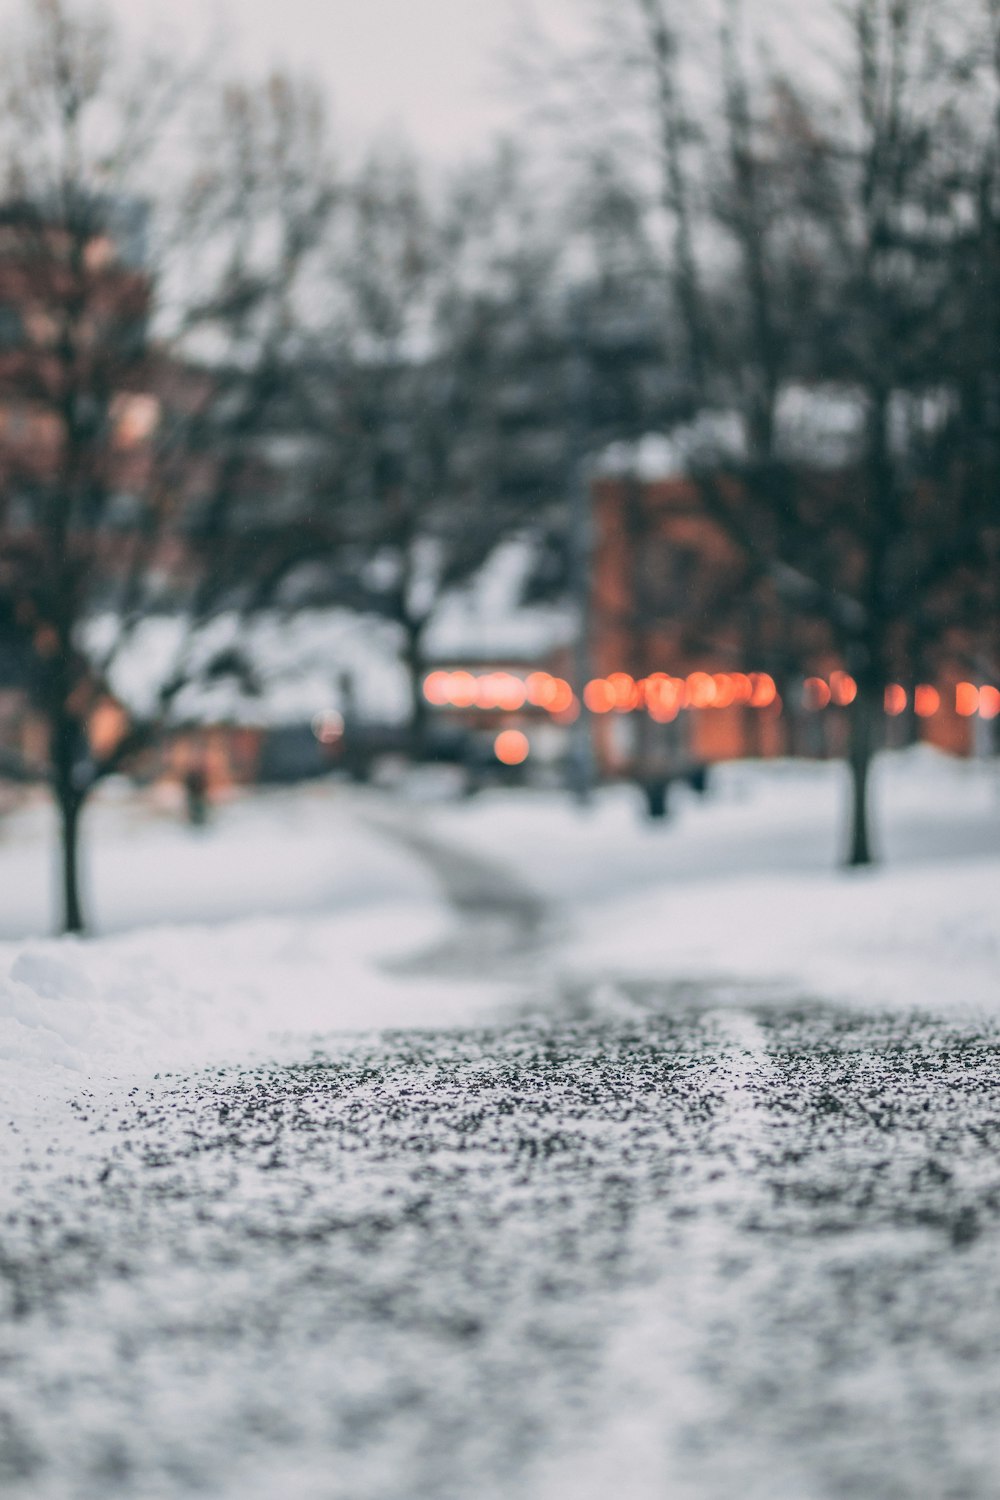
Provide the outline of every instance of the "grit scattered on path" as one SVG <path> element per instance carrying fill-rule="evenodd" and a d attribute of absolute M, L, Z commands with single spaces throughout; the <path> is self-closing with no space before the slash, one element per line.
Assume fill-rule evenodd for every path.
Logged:
<path fill-rule="evenodd" d="M 3 1228 L 0 1483 L 12 1500 L 209 1497 L 213 1500 L 562 1500 L 562 1496 L 718 1500 L 994 1500 L 1000 1426 L 1000 1181 L 999 1038 L 951 1022 L 739 1003 L 739 996 L 635 985 L 551 995 L 548 1019 L 471 1032 L 399 1033 L 329 1045 L 301 1066 L 206 1073 L 79 1103 L 83 1150 L 71 1177 L 37 1132 L 24 1145 L 20 1188 Z"/>

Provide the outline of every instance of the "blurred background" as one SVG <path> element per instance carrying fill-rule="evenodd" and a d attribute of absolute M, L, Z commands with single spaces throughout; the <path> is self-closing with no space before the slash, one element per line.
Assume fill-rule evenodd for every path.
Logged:
<path fill-rule="evenodd" d="M 626 783 L 653 824 L 668 819 L 673 798 L 710 794 L 718 762 L 796 758 L 845 762 L 851 812 L 837 857 L 861 866 L 875 857 L 868 771 L 877 753 L 925 743 L 961 761 L 996 755 L 1000 713 L 1000 7 L 995 0 L 819 0 L 808 9 L 718 0 L 695 16 L 662 0 L 471 7 L 457 3 L 244 7 L 234 17 L 118 6 L 4 0 L 0 74 L 0 827 L 31 829 L 32 870 L 59 868 L 52 921 L 73 932 L 87 925 L 86 854 L 90 800 L 199 829 L 253 789 L 303 783 L 454 800 L 521 786 L 587 803 L 601 784 Z"/>

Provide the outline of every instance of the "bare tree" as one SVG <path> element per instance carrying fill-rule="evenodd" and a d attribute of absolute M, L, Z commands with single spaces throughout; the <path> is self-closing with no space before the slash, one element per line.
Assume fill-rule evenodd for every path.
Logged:
<path fill-rule="evenodd" d="M 838 119 L 807 103 L 786 83 L 774 93 L 777 113 L 753 126 L 745 73 L 736 54 L 732 10 L 725 33 L 729 225 L 740 250 L 745 321 L 740 367 L 745 380 L 748 461 L 729 490 L 705 479 L 701 492 L 709 509 L 745 547 L 762 581 L 802 618 L 823 628 L 802 633 L 804 669 L 824 654 L 839 657 L 857 685 L 848 713 L 853 806 L 847 857 L 849 864 L 869 863 L 868 774 L 889 683 L 914 681 L 917 671 L 969 643 L 958 627 L 975 625 L 973 601 L 981 587 L 986 496 L 981 486 L 964 484 L 945 457 L 955 372 L 949 368 L 949 307 L 964 213 L 964 191 L 954 169 L 964 145 L 956 129 L 957 101 L 965 78 L 966 46 L 919 0 L 856 0 L 847 17 L 854 49 Z M 808 382 L 821 392 L 842 388 L 859 416 L 858 442 L 837 473 L 824 476 L 811 456 L 779 445 L 776 418 L 780 396 L 797 382 Z M 795 318 L 782 326 L 775 309 L 783 305 Z"/>
<path fill-rule="evenodd" d="M 105 14 L 57 0 L 30 0 L 20 45 L 7 51 L 0 81 L 0 167 L 5 205 L 0 226 L 0 292 L 9 330 L 0 359 L 0 404 L 15 414 L 0 454 L 0 601 L 24 663 L 34 704 L 47 729 L 49 779 L 61 819 L 62 925 L 77 932 L 84 923 L 78 856 L 81 813 L 94 786 L 151 741 L 191 676 L 228 669 L 195 646 L 202 626 L 219 610 L 256 608 L 301 549 L 301 534 L 261 521 L 262 502 L 274 504 L 279 479 L 264 442 L 286 388 L 297 314 L 294 300 L 331 203 L 322 126 L 313 98 L 277 79 L 262 91 L 230 87 L 195 128 L 191 111 L 213 98 L 208 84 L 157 56 L 127 54 Z M 94 709 L 115 694 L 119 663 L 150 616 L 171 617 L 175 644 L 167 667 L 110 739 L 93 735 Z M 185 176 L 184 152 L 196 140 L 200 149 L 186 188 L 167 197 Z"/>
<path fill-rule="evenodd" d="M 398 625 L 410 686 L 410 743 L 415 754 L 423 753 L 428 726 L 423 690 L 427 632 L 442 595 L 471 579 L 500 541 L 521 527 L 539 525 L 562 480 L 561 429 L 547 426 L 542 377 L 562 355 L 552 336 L 543 296 L 552 255 L 551 238 L 534 220 L 517 156 L 505 149 L 434 194 L 426 187 L 417 163 L 405 155 L 377 153 L 364 163 L 347 201 L 333 272 L 343 300 L 329 340 L 335 352 L 326 372 L 328 446 L 316 480 L 344 546 L 336 559 L 332 591 L 343 602 L 378 614 Z"/>
<path fill-rule="evenodd" d="M 748 635 L 766 618 L 786 620 L 785 647 L 804 675 L 839 661 L 857 685 L 849 709 L 852 810 L 847 857 L 852 864 L 871 860 L 867 775 L 880 734 L 887 685 L 974 660 L 996 592 L 995 487 L 989 476 L 989 367 L 996 350 L 980 324 L 983 288 L 995 287 L 995 122 L 988 143 L 968 97 L 981 101 L 995 54 L 983 49 L 978 17 L 920 0 L 857 0 L 830 15 L 842 25 L 833 86 L 820 93 L 802 75 L 784 76 L 760 49 L 750 52 L 739 0 L 722 4 L 716 91 L 705 68 L 698 91 L 686 87 L 686 19 L 661 0 L 635 0 L 646 43 L 628 33 L 621 64 L 644 66 L 648 85 L 647 133 L 666 213 L 663 271 L 687 339 L 675 350 L 702 410 L 734 410 L 742 417 L 743 449 L 704 457 L 692 473 L 696 509 L 719 525 L 747 558 L 742 604 Z M 835 404 L 856 424 L 852 440 L 831 459 L 813 426 Z M 667 621 L 679 611 L 665 574 L 660 591 L 647 579 L 642 612 Z M 804 428 L 793 432 L 795 400 L 812 413 Z M 724 610 L 719 633 L 730 631 L 732 610 Z"/>

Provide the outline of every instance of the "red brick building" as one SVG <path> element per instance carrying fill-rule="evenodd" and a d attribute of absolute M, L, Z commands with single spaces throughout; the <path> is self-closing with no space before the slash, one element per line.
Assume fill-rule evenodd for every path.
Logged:
<path fill-rule="evenodd" d="M 629 478 L 604 478 L 595 485 L 593 495 L 594 548 L 590 627 L 591 662 L 595 678 L 612 686 L 592 689 L 596 742 L 601 762 L 609 769 L 628 771 L 645 758 L 668 764 L 698 763 L 754 755 L 842 755 L 846 741 L 845 709 L 853 691 L 842 662 L 829 651 L 818 628 L 798 622 L 794 657 L 781 639 L 790 622 L 780 607 L 749 609 L 741 589 L 745 567 L 741 553 L 723 529 L 700 506 L 696 486 L 682 478 L 644 482 Z M 896 684 L 886 694 L 886 741 L 894 746 L 921 739 L 957 754 L 970 754 L 976 745 L 976 720 L 996 718 L 1000 702 L 995 684 L 967 683 L 958 654 L 931 682 Z M 651 718 L 642 684 L 652 682 L 654 730 L 642 722 Z M 810 656 L 813 675 L 806 677 L 792 663 Z"/>

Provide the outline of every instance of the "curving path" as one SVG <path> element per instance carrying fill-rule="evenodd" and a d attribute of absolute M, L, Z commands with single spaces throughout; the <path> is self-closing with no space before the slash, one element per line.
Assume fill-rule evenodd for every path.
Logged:
<path fill-rule="evenodd" d="M 641 982 L 561 985 L 541 974 L 532 1002 L 494 1026 L 322 1040 L 298 1065 L 215 1070 L 97 1099 L 81 1089 L 77 1119 L 88 1148 L 70 1170 L 41 1135 L 23 1147 L 14 1205 L 0 1228 L 0 1487 L 11 1500 L 469 1500 L 995 1500 L 1000 1462 L 1000 1037 L 995 1026 L 840 1011 L 813 1003 L 775 1006 L 758 994 Z M 426 971 L 493 965 L 515 978 L 530 974 L 552 920 L 542 901 L 507 874 L 412 825 L 381 826 L 431 867 L 458 914 L 456 938 L 420 960 Z"/>

